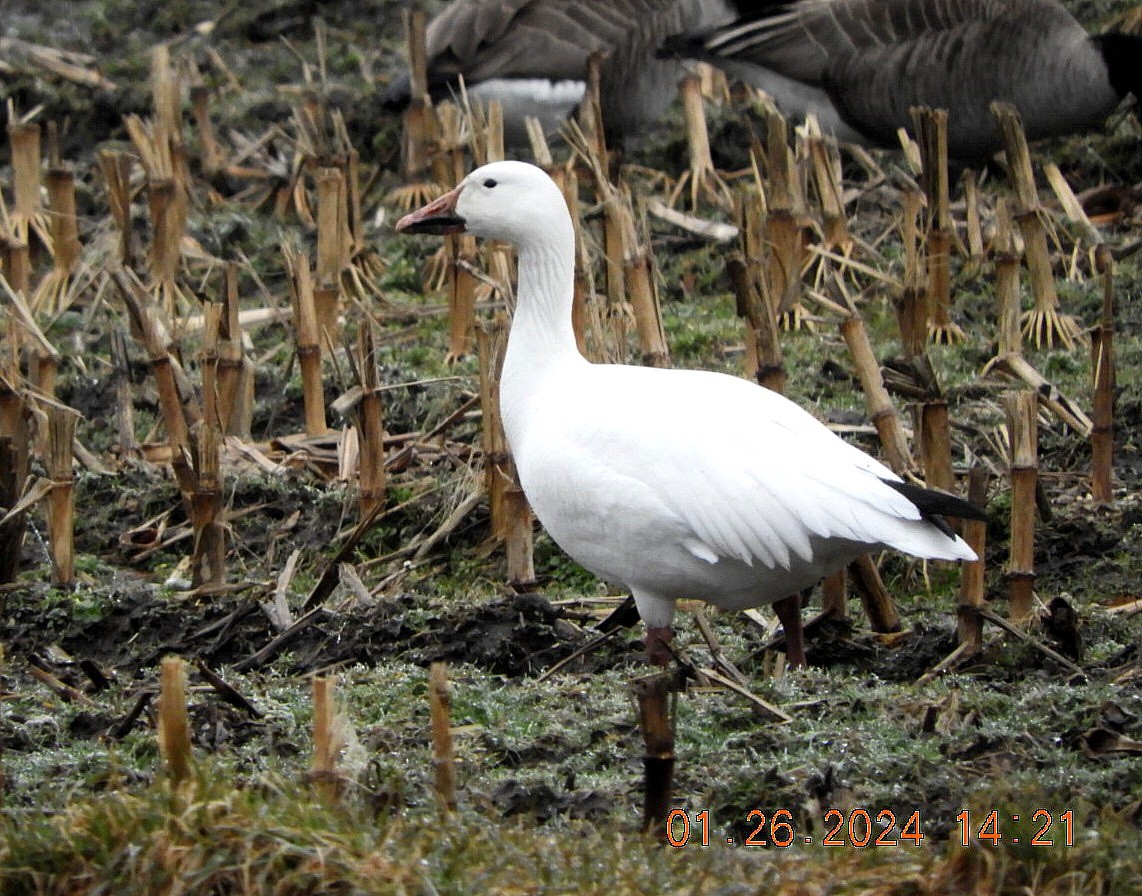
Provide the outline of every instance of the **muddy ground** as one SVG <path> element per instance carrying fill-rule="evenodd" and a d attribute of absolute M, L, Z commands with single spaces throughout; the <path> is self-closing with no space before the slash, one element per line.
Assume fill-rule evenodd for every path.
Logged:
<path fill-rule="evenodd" d="M 123 324 L 112 290 L 93 285 L 48 331 L 65 351 L 57 395 L 84 415 L 77 437 L 100 461 L 77 472 L 77 587 L 52 588 L 42 515 L 30 515 L 19 580 L 0 595 L 0 633 L 5 647 L 0 722 L 5 807 L 48 809 L 119 782 L 155 777 L 153 697 L 159 659 L 173 653 L 200 664 L 193 701 L 196 746 L 254 776 L 273 755 L 298 775 L 305 767 L 307 675 L 320 670 L 342 674 L 369 759 L 359 787 L 380 803 L 428 803 L 425 711 L 408 708 L 424 696 L 423 669 L 440 659 L 456 670 L 463 781 L 474 804 L 556 825 L 562 817 L 617 818 L 630 825 L 637 815 L 639 746 L 626 687 L 642 671 L 637 628 L 596 645 L 593 625 L 620 600 L 573 567 L 540 534 L 536 593 L 511 594 L 481 503 L 423 557 L 401 552 L 438 527 L 475 481 L 479 455 L 478 417 L 462 414 L 434 447 L 391 476 L 388 512 L 349 557 L 366 593 L 343 582 L 328 599 L 306 603 L 356 519 L 355 491 L 331 475 L 328 457 L 285 463 L 272 475 L 236 461 L 228 473 L 230 590 L 206 596 L 186 588 L 186 515 L 168 468 L 125 452 L 118 440 L 108 333 Z M 756 690 L 800 717 L 791 727 L 777 727 L 730 694 L 697 687 L 683 702 L 678 794 L 682 805 L 712 808 L 725 827 L 740 834 L 750 807 L 789 805 L 807 817 L 832 802 L 921 807 L 935 837 L 950 833 L 962 805 L 1052 803 L 1117 814 L 1135 832 L 1141 820 L 1142 616 L 1115 609 L 1139 598 L 1142 558 L 1142 276 L 1136 256 L 1123 260 L 1119 285 L 1120 361 L 1114 503 L 1098 507 L 1089 500 L 1089 444 L 1046 416 L 1040 434 L 1046 514 L 1036 535 L 1036 587 L 1043 605 L 1066 601 L 1032 636 L 1081 666 L 1077 674 L 1033 648 L 991 629 L 987 650 L 955 674 L 912 686 L 955 648 L 955 573 L 886 557 L 883 575 L 902 606 L 906 635 L 894 639 L 872 634 L 854 602 L 853 622 L 824 624 L 811 638 L 809 674 L 773 680 L 765 633 L 733 617 L 713 620 L 729 654 Z M 399 68 L 399 4 L 385 2 L 93 3 L 9 4 L 0 21 L 5 36 L 86 54 L 115 87 L 82 87 L 20 59 L 0 76 L 14 109 L 60 125 L 60 150 L 78 171 L 82 238 L 96 255 L 107 236 L 105 197 L 93 150 L 127 146 L 122 115 L 150 113 L 146 53 L 161 41 L 195 65 L 214 94 L 218 132 L 256 137 L 288 123 L 298 97 L 320 80 L 314 17 L 326 23 L 323 95 L 340 110 L 369 175 L 365 196 L 371 219 L 397 182 L 397 122 L 379 109 L 378 87 Z M 428 431 L 470 399 L 477 387 L 474 362 L 443 366 L 444 325 L 437 298 L 420 296 L 420 268 L 429 243 L 398 242 L 381 225 L 374 231 L 384 264 L 383 377 L 389 435 Z M 693 314 L 714 334 L 691 338 L 694 364 L 732 368 L 741 361 L 731 316 L 699 305 L 700 284 L 729 293 L 717 254 L 662 230 L 657 236 L 669 330 L 683 339 Z M 305 230 L 233 199 L 241 184 L 217 183 L 221 200 L 196 207 L 189 232 L 208 253 L 248 259 L 261 284 L 243 275 L 251 295 L 289 304 L 277 229 Z M 301 431 L 303 415 L 291 334 L 278 323 L 256 333 L 253 355 L 259 359 L 252 441 L 276 460 L 290 453 L 272 441 Z M 992 349 L 986 331 L 940 359 L 970 372 L 951 379 L 949 399 L 962 414 L 956 443 L 992 461 L 1002 383 L 973 377 Z M 792 335 L 804 360 L 790 389 L 837 422 L 865 422 L 863 404 L 834 336 Z M 1051 149 L 1076 188 L 1142 181 L 1137 124 L 1122 120 L 1111 134 L 1060 142 Z M 1008 542 L 1006 485 L 996 476 L 990 491 L 989 597 L 1003 613 Z M 1080 350 L 1035 354 L 1036 361 L 1089 408 L 1089 362 Z M 143 350 L 132 347 L 130 377 L 140 442 L 157 416 L 157 399 Z M 683 140 L 675 119 L 634 160 L 680 175 Z M 300 626 L 285 637 L 266 607 L 294 550 L 300 554 L 286 597 Z M 1099 286 L 1088 277 L 1062 290 L 1086 325 L 1097 317 Z M 986 284 L 963 274 L 967 322 L 981 327 L 990 310 Z M 1138 241 L 1139 218 L 1127 216 L 1105 231 L 1115 247 Z M 683 613 L 684 641 L 706 665 L 706 648 Z M 586 652 L 545 683 L 538 676 L 585 647 Z M 717 147 L 730 146 L 736 123 L 728 115 Z M 340 373 L 328 370 L 329 398 L 341 391 Z M 729 149 L 718 162 L 735 168 L 742 158 Z M 5 156 L 0 183 L 8 199 L 10 170 Z M 516 702 L 529 719 L 510 716 Z"/>

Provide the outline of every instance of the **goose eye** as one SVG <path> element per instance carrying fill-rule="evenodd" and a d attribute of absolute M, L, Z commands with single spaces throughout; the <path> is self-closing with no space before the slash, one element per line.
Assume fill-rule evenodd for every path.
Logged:
<path fill-rule="evenodd" d="M 487 188 L 493 188 L 497 185 L 497 181 L 492 178 L 488 178 L 483 181 L 483 186 Z"/>

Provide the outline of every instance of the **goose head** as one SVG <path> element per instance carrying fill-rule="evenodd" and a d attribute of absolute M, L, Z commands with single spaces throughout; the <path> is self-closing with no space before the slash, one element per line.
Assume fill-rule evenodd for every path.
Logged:
<path fill-rule="evenodd" d="M 573 240 L 573 230 L 565 199 L 550 177 L 537 166 L 517 161 L 498 161 L 476 168 L 452 190 L 420 209 L 401 218 L 395 226 L 398 232 L 443 234 L 468 233 L 481 237 L 506 241 L 523 250 L 542 240 Z"/>

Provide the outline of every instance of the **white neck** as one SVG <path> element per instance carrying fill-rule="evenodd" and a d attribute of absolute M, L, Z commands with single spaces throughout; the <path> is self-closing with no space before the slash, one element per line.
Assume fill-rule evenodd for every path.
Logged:
<path fill-rule="evenodd" d="M 574 284 L 574 246 L 564 245 L 565 240 L 550 240 L 538 246 L 521 247 L 519 251 L 517 301 L 505 358 L 505 375 L 509 367 L 519 367 L 522 373 L 566 360 L 570 356 L 582 360 L 575 341 L 572 323 L 572 308 Z"/>
<path fill-rule="evenodd" d="M 568 226 L 568 237 L 519 248 L 517 303 L 508 339 L 500 385 L 500 403 L 509 442 L 515 442 L 515 436 L 533 411 L 529 408 L 535 401 L 543 401 L 536 397 L 546 376 L 561 367 L 588 364 L 577 348 L 572 323 L 572 308 L 574 285 L 574 267 L 573 234 Z"/>

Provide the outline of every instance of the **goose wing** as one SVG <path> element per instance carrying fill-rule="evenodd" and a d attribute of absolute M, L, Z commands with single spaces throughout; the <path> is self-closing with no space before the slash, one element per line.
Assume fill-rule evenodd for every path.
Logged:
<path fill-rule="evenodd" d="M 764 6 L 756 14 L 742 17 L 739 21 L 708 36 L 705 42 L 707 52 L 717 57 L 737 59 L 761 66 L 802 82 L 817 85 L 826 83 L 833 60 L 915 42 L 943 32 L 953 32 L 966 24 L 989 21 L 1039 3 L 1025 0 L 794 0 L 788 3 Z"/>
<path fill-rule="evenodd" d="M 516 456 L 528 493 L 532 449 L 570 461 L 567 465 L 551 464 L 557 478 L 538 485 L 536 507 L 539 516 L 559 502 L 546 500 L 544 485 L 589 507 L 614 507 L 614 513 L 639 516 L 648 534 L 630 540 L 644 550 L 654 550 L 658 542 L 670 541 L 710 564 L 722 558 L 786 569 L 797 560 L 811 561 L 821 540 L 840 539 L 872 545 L 885 544 L 925 556 L 963 557 L 962 544 L 922 520 L 921 510 L 901 492 L 885 483 L 898 479 L 886 466 L 835 436 L 817 420 L 781 396 L 737 378 L 691 371 L 650 371 L 624 367 L 622 376 L 609 375 L 597 391 L 581 379 L 576 385 L 582 404 L 569 394 L 549 426 L 540 426 Z"/>

